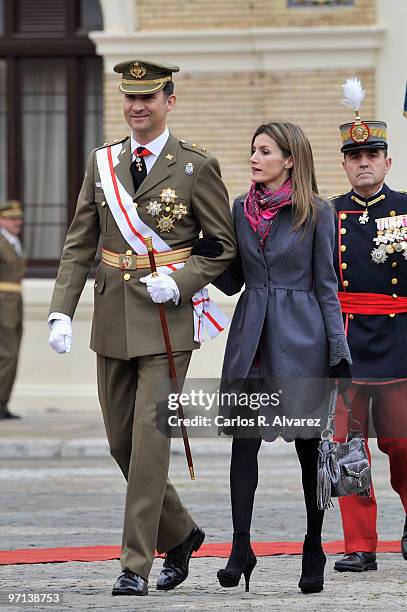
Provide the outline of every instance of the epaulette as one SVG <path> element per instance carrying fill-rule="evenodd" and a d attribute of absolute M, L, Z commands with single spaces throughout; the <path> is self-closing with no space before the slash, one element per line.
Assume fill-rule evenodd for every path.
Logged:
<path fill-rule="evenodd" d="M 207 152 L 206 148 L 200 145 L 198 145 L 194 143 L 189 143 L 184 140 L 181 139 L 179 142 L 183 148 L 188 150 L 190 151 L 194 151 L 204 156 L 205 157 L 207 156 Z"/>
<path fill-rule="evenodd" d="M 115 139 L 109 142 L 106 142 L 102 145 L 98 147 L 97 148 L 97 149 L 101 149 L 105 147 L 110 146 L 123 142 L 129 138 L 129 136 L 128 135 L 121 138 Z"/>
<path fill-rule="evenodd" d="M 397 189 L 398 193 L 407 194 L 407 190 L 398 190 Z"/>
<path fill-rule="evenodd" d="M 339 193 L 341 194 L 336 194 L 328 197 L 327 199 L 330 201 L 336 199 L 345 195 L 345 193 Z"/>

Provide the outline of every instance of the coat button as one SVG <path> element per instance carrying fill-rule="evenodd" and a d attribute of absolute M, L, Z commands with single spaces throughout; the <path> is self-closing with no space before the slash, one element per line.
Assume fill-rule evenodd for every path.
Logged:
<path fill-rule="evenodd" d="M 350 286 L 349 285 L 349 281 L 348 280 L 344 280 L 343 282 L 343 286 L 346 287 Z"/>
<path fill-rule="evenodd" d="M 354 315 L 353 314 L 349 314 L 349 319 L 353 320 L 354 319 Z"/>
<path fill-rule="evenodd" d="M 396 214 L 397 213 L 393 210 L 391 210 L 389 214 L 391 216 L 395 216 Z"/>
<path fill-rule="evenodd" d="M 124 274 L 123 279 L 126 281 L 130 280 L 131 276 L 129 273 L 125 273 L 127 274 Z"/>
<path fill-rule="evenodd" d="M 395 294 L 392 294 L 392 297 L 395 299 L 397 299 L 398 295 L 397 297 L 397 294 L 393 293 Z"/>
<path fill-rule="evenodd" d="M 392 268 L 396 268 L 398 265 L 398 264 L 395 260 L 392 264 Z"/>
<path fill-rule="evenodd" d="M 97 282 L 94 283 L 94 288 L 97 289 Z"/>
<path fill-rule="evenodd" d="M 341 246 L 341 252 L 346 252 L 347 248 L 347 246 L 343 244 Z"/>
<path fill-rule="evenodd" d="M 395 285 L 398 283 L 398 279 L 396 278 L 392 278 L 391 281 L 392 284 Z"/>
<path fill-rule="evenodd" d="M 344 270 L 346 270 L 348 266 L 347 263 L 346 264 L 345 262 L 341 264 L 341 268 Z"/>
<path fill-rule="evenodd" d="M 390 319 L 391 318 L 395 318 L 396 314 L 394 313 L 390 313 L 392 314 L 389 314 Z"/>
<path fill-rule="evenodd" d="M 101 204 L 102 207 L 106 206 L 106 201 L 102 201 Z"/>
<path fill-rule="evenodd" d="M 343 235 L 345 235 L 347 230 L 345 229 L 347 228 L 341 228 L 340 233 Z"/>
<path fill-rule="evenodd" d="M 340 217 L 342 220 L 346 220 L 347 219 L 347 215 L 346 213 L 342 213 L 341 212 Z"/>
<path fill-rule="evenodd" d="M 127 250 L 126 253 L 127 256 L 131 256 L 132 254 L 132 250 Z"/>

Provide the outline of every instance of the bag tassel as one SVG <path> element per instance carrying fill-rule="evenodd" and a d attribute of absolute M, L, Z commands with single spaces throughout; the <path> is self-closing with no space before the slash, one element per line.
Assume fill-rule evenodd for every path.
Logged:
<path fill-rule="evenodd" d="M 331 471 L 329 463 L 331 455 L 330 443 L 326 441 L 322 441 L 319 446 L 318 470 L 317 483 L 317 505 L 319 510 L 324 510 L 334 506 L 331 497 L 331 480 L 330 473 Z"/>

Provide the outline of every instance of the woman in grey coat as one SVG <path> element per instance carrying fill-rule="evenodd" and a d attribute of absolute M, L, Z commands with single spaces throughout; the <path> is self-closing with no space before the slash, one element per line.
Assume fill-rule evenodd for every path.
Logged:
<path fill-rule="evenodd" d="M 236 294 L 245 285 L 234 314 L 227 342 L 222 377 L 222 390 L 233 387 L 233 383 L 250 380 L 251 389 L 256 388 L 253 382 L 277 380 L 282 388 L 280 407 L 282 414 L 300 418 L 314 416 L 326 396 L 328 378 L 349 378 L 350 355 L 345 336 L 337 293 L 337 282 L 333 264 L 334 234 L 334 209 L 318 195 L 311 145 L 300 128 L 292 123 L 272 123 L 259 126 L 252 139 L 251 176 L 252 184 L 248 194 L 235 200 L 233 214 L 238 243 L 238 256 L 226 272 L 213 283 L 228 295 Z M 236 586 L 244 573 L 247 591 L 256 559 L 250 545 L 250 525 L 258 476 L 257 455 L 262 439 L 273 440 L 280 434 L 289 439 L 290 433 L 270 429 L 270 423 L 243 433 L 241 427 L 234 431 L 230 473 L 232 511 L 234 532 L 232 552 L 225 569 L 218 571 L 218 579 L 223 587 Z M 302 478 L 307 516 L 307 531 L 303 547 L 302 570 L 299 586 L 304 593 L 322 591 L 325 559 L 321 544 L 323 511 L 318 510 L 316 491 L 318 439 L 300 429 L 295 430 L 295 444 L 302 470 Z M 228 414 L 223 409 L 226 424 Z"/>

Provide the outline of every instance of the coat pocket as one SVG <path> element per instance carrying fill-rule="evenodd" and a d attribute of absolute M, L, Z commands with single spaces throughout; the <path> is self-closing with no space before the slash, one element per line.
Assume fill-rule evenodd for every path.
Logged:
<path fill-rule="evenodd" d="M 359 494 L 368 490 L 370 486 L 370 467 L 367 459 L 363 459 L 351 463 L 343 464 L 343 470 L 341 476 L 343 490 L 348 494 Z"/>
<path fill-rule="evenodd" d="M 102 294 L 104 290 L 105 286 L 106 278 L 106 274 L 105 270 L 101 267 L 100 266 L 97 270 L 95 278 L 94 287 L 95 292 L 99 294 Z"/>
<path fill-rule="evenodd" d="M 114 234 L 117 230 L 117 226 L 112 215 L 105 197 L 103 190 L 99 189 L 95 189 L 95 201 L 98 211 L 99 216 L 100 230 L 102 235 L 107 236 Z"/>

